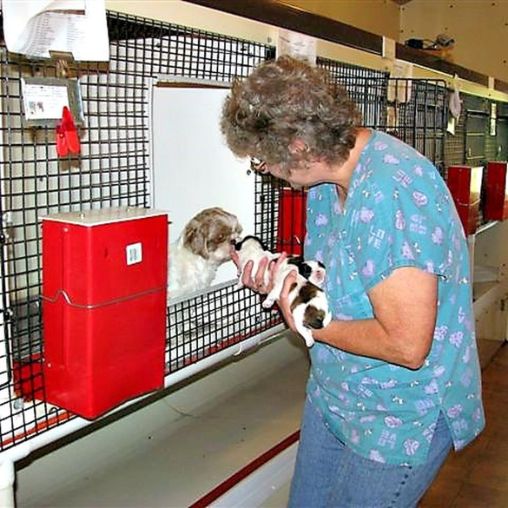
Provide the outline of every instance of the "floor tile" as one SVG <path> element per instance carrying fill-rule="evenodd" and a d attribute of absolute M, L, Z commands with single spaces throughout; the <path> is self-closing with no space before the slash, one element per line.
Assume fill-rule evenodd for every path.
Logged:
<path fill-rule="evenodd" d="M 480 436 L 461 452 L 450 454 L 433 484 L 420 503 L 420 508 L 506 508 L 508 504 L 508 428 L 505 415 L 508 414 L 508 348 L 505 344 L 496 354 L 493 359 L 483 371 L 483 390 L 486 415 L 486 428 Z"/>

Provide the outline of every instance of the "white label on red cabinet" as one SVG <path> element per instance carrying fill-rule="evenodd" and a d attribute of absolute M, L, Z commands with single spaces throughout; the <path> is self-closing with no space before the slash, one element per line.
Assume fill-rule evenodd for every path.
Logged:
<path fill-rule="evenodd" d="M 142 245 L 139 241 L 138 243 L 127 245 L 126 250 L 126 257 L 127 265 L 131 265 L 142 262 Z"/>

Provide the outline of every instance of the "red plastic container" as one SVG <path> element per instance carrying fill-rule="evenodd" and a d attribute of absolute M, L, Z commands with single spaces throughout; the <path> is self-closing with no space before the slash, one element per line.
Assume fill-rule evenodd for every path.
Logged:
<path fill-rule="evenodd" d="M 447 183 L 454 200 L 457 210 L 466 234 L 474 234 L 478 226 L 480 215 L 480 197 L 482 181 L 483 167 L 457 166 L 449 166 L 447 174 Z"/>
<path fill-rule="evenodd" d="M 47 216 L 42 221 L 43 245 L 43 276 L 44 376 L 46 400 L 86 418 L 94 418 L 127 400 L 163 386 L 166 319 L 168 219 L 165 213 L 141 208 L 114 208 L 80 213 L 66 213 Z"/>
<path fill-rule="evenodd" d="M 300 191 L 289 188 L 281 188 L 279 198 L 279 208 L 276 249 L 279 253 L 283 251 L 291 255 L 303 255 L 303 248 L 306 231 L 306 191 Z"/>
<path fill-rule="evenodd" d="M 30 357 L 19 360 L 13 360 L 12 368 L 13 376 L 13 386 L 15 395 L 27 401 L 35 399 L 41 399 L 43 396 L 43 384 L 42 359 L 40 354 L 35 354 Z"/>
<path fill-rule="evenodd" d="M 508 218 L 508 198 L 507 175 L 508 162 L 500 162 L 495 161 L 487 163 L 487 171 L 485 177 L 485 200 L 484 215 L 486 220 L 504 220 Z"/>

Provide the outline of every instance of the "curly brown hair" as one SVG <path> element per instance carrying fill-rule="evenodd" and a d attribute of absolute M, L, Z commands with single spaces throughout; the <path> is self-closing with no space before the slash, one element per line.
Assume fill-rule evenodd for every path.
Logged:
<path fill-rule="evenodd" d="M 269 164 L 279 164 L 285 172 L 305 166 L 306 161 L 321 157 L 330 163 L 342 162 L 346 160 L 355 143 L 356 133 L 360 120 L 360 116 L 354 104 L 343 89 L 334 84 L 326 71 L 289 56 L 282 56 L 275 60 L 264 62 L 245 79 L 235 81 L 223 107 L 221 128 L 230 149 L 239 157 L 254 156 L 264 160 Z M 290 143 L 297 138 L 303 139 L 308 149 L 297 156 L 289 152 Z"/>

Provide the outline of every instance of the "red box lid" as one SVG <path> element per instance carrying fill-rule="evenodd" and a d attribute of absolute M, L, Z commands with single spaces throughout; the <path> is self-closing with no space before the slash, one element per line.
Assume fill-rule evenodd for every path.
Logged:
<path fill-rule="evenodd" d="M 137 208 L 116 208 L 81 212 L 75 212 L 51 215 L 43 218 L 43 296 L 51 300 L 63 295 L 72 305 L 89 306 L 97 306 L 167 287 L 168 218 L 166 212 Z"/>

